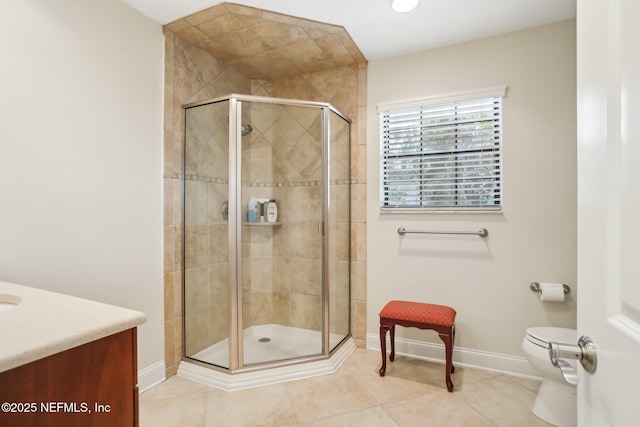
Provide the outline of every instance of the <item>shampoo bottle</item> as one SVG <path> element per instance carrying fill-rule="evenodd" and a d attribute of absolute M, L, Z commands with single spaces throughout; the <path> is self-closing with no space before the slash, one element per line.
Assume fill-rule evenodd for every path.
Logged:
<path fill-rule="evenodd" d="M 270 199 L 268 203 L 267 212 L 267 222 L 271 223 L 275 223 L 277 220 L 277 216 L 278 212 L 277 209 L 276 200 L 274 199 Z"/>

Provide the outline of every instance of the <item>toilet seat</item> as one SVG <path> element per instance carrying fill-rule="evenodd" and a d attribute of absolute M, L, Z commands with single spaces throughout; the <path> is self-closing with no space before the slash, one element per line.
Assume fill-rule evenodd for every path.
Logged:
<path fill-rule="evenodd" d="M 526 337 L 528 341 L 537 346 L 548 350 L 549 341 L 572 344 L 577 342 L 577 332 L 575 329 L 552 327 L 531 327 L 526 329 Z"/>

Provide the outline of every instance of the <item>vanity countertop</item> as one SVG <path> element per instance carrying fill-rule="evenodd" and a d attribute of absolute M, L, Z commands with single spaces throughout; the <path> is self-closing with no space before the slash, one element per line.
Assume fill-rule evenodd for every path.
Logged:
<path fill-rule="evenodd" d="M 19 302 L 15 307 L 0 312 L 0 373 L 31 362 L 140 325 L 147 319 L 141 312 L 49 291 L 0 281 L 0 301 Z"/>

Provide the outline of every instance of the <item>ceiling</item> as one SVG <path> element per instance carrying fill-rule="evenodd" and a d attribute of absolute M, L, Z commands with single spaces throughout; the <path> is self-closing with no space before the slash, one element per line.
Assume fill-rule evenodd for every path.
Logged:
<path fill-rule="evenodd" d="M 574 18 L 576 14 L 576 0 L 422 0 L 414 11 L 404 14 L 397 13 L 391 10 L 389 0 L 230 0 L 234 3 L 344 27 L 367 60 L 371 61 L 520 30 Z M 163 25 L 218 4 L 222 0 L 122 0 L 155 21 Z"/>

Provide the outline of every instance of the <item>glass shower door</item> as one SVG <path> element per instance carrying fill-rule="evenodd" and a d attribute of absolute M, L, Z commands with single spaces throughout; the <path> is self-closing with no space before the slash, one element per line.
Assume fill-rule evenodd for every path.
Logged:
<path fill-rule="evenodd" d="M 244 366 L 321 354 L 323 317 L 322 238 L 318 231 L 318 225 L 322 219 L 322 154 L 321 109 L 307 106 L 243 101 L 241 105 L 242 153 L 241 171 L 242 253 L 241 259 L 242 295 L 242 353 Z M 277 206 L 277 219 L 269 215 L 269 204 Z"/>
<path fill-rule="evenodd" d="M 349 335 L 350 325 L 350 180 L 350 126 L 348 122 L 334 112 L 330 110 L 329 123 L 330 144 L 329 151 L 329 177 L 328 181 L 329 193 L 328 244 L 329 292 L 329 351 L 333 350 L 345 338 Z"/>
<path fill-rule="evenodd" d="M 229 308 L 228 221 L 226 213 L 229 199 L 229 101 L 222 101 L 185 110 L 185 140 L 184 163 L 185 168 L 184 207 L 184 329 L 184 356 L 229 369 Z"/>

